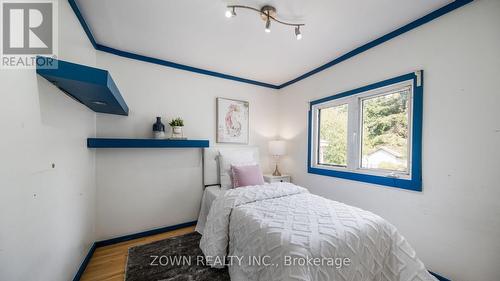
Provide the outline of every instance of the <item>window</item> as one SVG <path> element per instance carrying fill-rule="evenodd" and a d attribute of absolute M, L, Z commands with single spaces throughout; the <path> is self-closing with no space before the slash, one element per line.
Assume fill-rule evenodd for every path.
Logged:
<path fill-rule="evenodd" d="M 401 86 L 390 92 L 385 92 L 379 95 L 371 96 L 361 100 L 361 132 L 362 136 L 361 141 L 361 168 L 368 169 L 393 171 L 408 174 L 409 130 L 409 108 L 408 99 L 411 95 L 411 87 Z"/>
<path fill-rule="evenodd" d="M 320 133 L 319 142 L 319 150 L 318 163 L 324 165 L 329 165 L 346 167 L 347 163 L 347 144 L 348 134 L 347 130 L 348 112 L 348 104 L 343 104 L 341 105 L 333 106 L 319 110 L 319 135 Z"/>
<path fill-rule="evenodd" d="M 309 173 L 338 177 L 413 190 L 421 191 L 421 134 L 422 112 L 422 71 L 394 78 L 367 86 L 311 102 L 309 121 Z"/>

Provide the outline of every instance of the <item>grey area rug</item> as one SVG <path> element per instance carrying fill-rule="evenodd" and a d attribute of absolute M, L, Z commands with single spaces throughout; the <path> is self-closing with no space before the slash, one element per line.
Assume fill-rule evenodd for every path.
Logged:
<path fill-rule="evenodd" d="M 209 267 L 204 264 L 203 254 L 199 246 L 201 235 L 197 233 L 190 233 L 185 235 L 175 237 L 135 247 L 129 249 L 125 281 L 219 281 L 231 281 L 227 269 L 214 269 Z"/>

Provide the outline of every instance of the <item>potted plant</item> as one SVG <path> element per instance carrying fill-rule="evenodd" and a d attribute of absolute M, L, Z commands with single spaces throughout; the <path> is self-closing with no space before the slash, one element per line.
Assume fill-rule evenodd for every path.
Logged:
<path fill-rule="evenodd" d="M 179 116 L 178 118 L 172 119 L 169 123 L 169 124 L 172 128 L 172 138 L 183 138 L 183 131 L 182 129 L 184 125 L 183 121 Z"/>

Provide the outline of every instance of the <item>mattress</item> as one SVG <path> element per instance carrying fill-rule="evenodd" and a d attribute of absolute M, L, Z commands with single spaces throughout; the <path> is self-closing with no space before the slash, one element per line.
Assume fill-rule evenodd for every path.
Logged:
<path fill-rule="evenodd" d="M 203 196 L 199 215 L 197 223 L 195 230 L 196 231 L 201 234 L 203 234 L 208 214 L 209 214 L 210 208 L 213 202 L 221 193 L 225 192 L 225 190 L 223 190 L 218 186 L 209 186 L 205 188 Z"/>

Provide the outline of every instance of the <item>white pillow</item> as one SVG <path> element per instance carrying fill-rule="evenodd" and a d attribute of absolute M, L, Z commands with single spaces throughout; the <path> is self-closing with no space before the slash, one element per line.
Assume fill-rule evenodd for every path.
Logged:
<path fill-rule="evenodd" d="M 231 170 L 231 165 L 235 166 L 254 165 L 258 164 L 255 159 L 253 151 L 245 150 L 234 150 L 230 151 L 229 150 L 225 151 L 220 151 L 218 159 L 219 161 L 219 169 L 221 188 L 224 189 L 229 189 L 233 187 L 232 181 Z"/>

